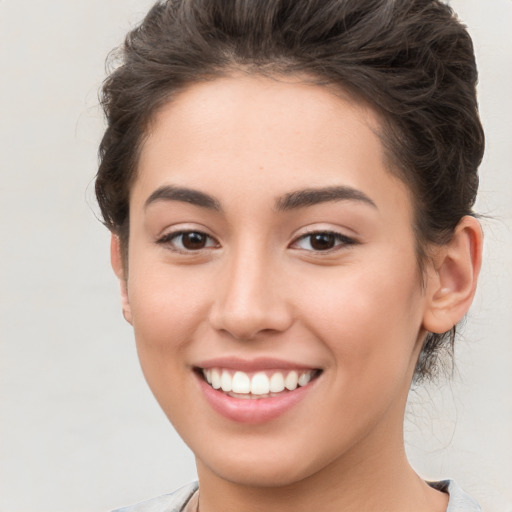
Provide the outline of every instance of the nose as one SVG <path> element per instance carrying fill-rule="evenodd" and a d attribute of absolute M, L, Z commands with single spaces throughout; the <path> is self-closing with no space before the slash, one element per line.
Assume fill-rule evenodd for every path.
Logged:
<path fill-rule="evenodd" d="M 218 288 L 215 292 L 215 299 L 210 312 L 210 324 L 215 330 L 229 333 L 234 338 L 238 340 L 252 340 L 264 333 L 273 333 L 284 332 L 289 328 L 293 321 L 291 305 L 287 299 L 282 277 L 276 267 L 269 258 L 261 254 L 241 254 L 237 257 L 227 261 L 221 271 L 223 275 L 218 280 Z"/>

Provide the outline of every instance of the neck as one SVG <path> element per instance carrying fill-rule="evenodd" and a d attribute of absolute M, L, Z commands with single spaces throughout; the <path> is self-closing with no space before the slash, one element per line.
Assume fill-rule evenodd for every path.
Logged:
<path fill-rule="evenodd" d="M 297 482 L 277 487 L 267 487 L 248 485 L 243 482 L 234 482 L 217 475 L 197 460 L 200 485 L 200 512 L 254 512 L 264 510 L 268 512 L 309 512 L 313 510 L 321 510 L 327 512 L 357 512 L 374 510 L 400 512 L 444 512 L 447 506 L 448 496 L 433 489 L 420 479 L 408 463 L 405 453 L 401 425 L 399 431 L 390 440 L 390 431 L 385 428 L 380 436 L 373 433 L 372 438 L 364 439 L 342 456 L 317 472 Z"/>

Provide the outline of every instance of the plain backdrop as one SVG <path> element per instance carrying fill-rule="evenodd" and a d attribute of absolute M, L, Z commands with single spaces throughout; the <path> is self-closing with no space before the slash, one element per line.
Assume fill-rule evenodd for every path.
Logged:
<path fill-rule="evenodd" d="M 109 235 L 98 220 L 93 194 L 97 146 L 104 126 L 96 93 L 104 77 L 104 60 L 109 50 L 121 42 L 124 33 L 138 21 L 152 2 L 148 0 L 0 0 L 0 384 L 0 512 L 43 512 L 104 511 L 173 490 L 195 477 L 194 459 L 168 423 L 147 388 L 138 365 L 131 330 L 121 317 L 117 283 L 109 267 Z M 424 478 L 455 478 L 469 492 L 475 495 L 489 512 L 512 512 L 512 129 L 512 0 L 460 0 L 450 2 L 473 34 L 481 75 L 479 91 L 482 118 L 487 134 L 487 153 L 481 169 L 481 193 L 476 210 L 493 218 L 483 222 L 486 235 L 485 260 L 480 289 L 457 347 L 455 376 L 449 381 L 413 390 L 407 414 L 407 447 L 413 464 Z"/>

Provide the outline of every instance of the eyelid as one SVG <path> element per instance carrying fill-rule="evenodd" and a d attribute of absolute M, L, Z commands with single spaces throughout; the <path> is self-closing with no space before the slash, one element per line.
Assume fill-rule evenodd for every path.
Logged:
<path fill-rule="evenodd" d="M 158 245 L 166 246 L 170 250 L 177 253 L 186 254 L 198 254 L 204 251 L 220 247 L 220 245 L 217 239 L 205 230 L 192 227 L 178 227 L 180 228 L 171 229 L 158 236 L 154 242 Z M 181 236 L 190 233 L 194 233 L 202 235 L 214 242 L 214 244 L 198 249 L 182 249 L 176 246 L 171 242 L 175 239 Z"/>
<path fill-rule="evenodd" d="M 168 229 L 156 237 L 155 244 L 165 246 L 171 251 L 184 254 L 197 254 L 217 248 L 221 246 L 216 237 L 210 234 L 207 228 L 183 225 L 178 225 Z M 361 243 L 356 238 L 347 235 L 335 229 L 318 227 L 310 227 L 294 237 L 288 247 L 294 249 L 321 255 L 325 255 L 343 250 L 350 246 Z M 319 235 L 331 235 L 336 239 L 336 243 L 332 248 L 322 249 L 317 249 L 313 248 L 309 249 L 297 247 L 299 242 L 309 237 Z M 173 242 L 176 238 L 189 233 L 196 233 L 205 236 L 208 240 L 206 246 L 198 249 L 189 249 L 177 247 Z"/>
<path fill-rule="evenodd" d="M 335 237 L 339 243 L 337 243 L 334 247 L 323 250 L 296 248 L 296 249 L 321 255 L 322 254 L 328 254 L 346 249 L 349 246 L 359 244 L 359 241 L 353 237 L 332 229 L 310 228 L 293 239 L 289 246 L 289 247 L 293 248 L 298 242 L 314 235 L 331 235 Z"/>

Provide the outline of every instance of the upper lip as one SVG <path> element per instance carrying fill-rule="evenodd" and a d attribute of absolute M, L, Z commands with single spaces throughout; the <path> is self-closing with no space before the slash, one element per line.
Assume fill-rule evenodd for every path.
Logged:
<path fill-rule="evenodd" d="M 218 368 L 237 370 L 248 372 L 253 372 L 267 370 L 304 370 L 319 369 L 309 364 L 305 364 L 281 359 L 262 357 L 251 359 L 247 359 L 235 357 L 219 357 L 199 362 L 193 366 L 201 369 Z"/>

